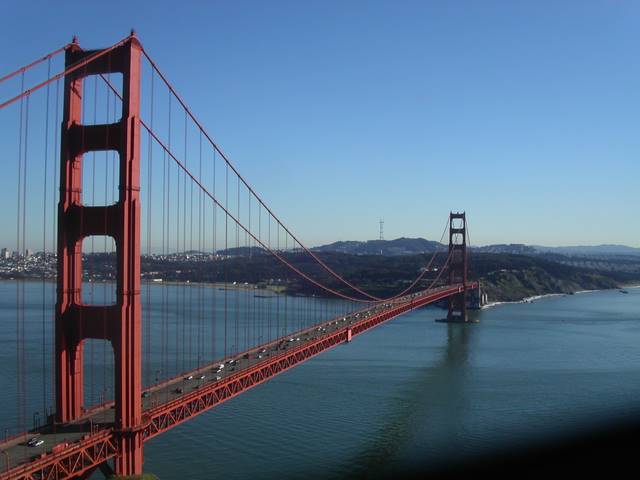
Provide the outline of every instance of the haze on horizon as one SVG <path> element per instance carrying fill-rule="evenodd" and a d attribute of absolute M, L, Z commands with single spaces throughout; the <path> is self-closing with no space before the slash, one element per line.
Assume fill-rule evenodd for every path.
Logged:
<path fill-rule="evenodd" d="M 421 237 L 437 241 L 450 210 L 467 211 L 472 245 L 519 244 L 553 246 L 621 244 L 640 248 L 640 167 L 636 158 L 640 148 L 640 68 L 636 57 L 640 38 L 640 3 L 606 0 L 555 2 L 470 1 L 390 2 L 343 2 L 301 3 L 292 1 L 183 3 L 180 9 L 171 8 L 172 2 L 153 2 L 153 8 L 118 0 L 107 8 L 100 4 L 75 5 L 40 2 L 6 4 L 0 76 L 68 42 L 75 33 L 85 49 L 109 46 L 135 28 L 139 38 L 234 164 L 282 220 L 310 247 L 342 240 L 366 240 L 378 238 L 378 219 L 384 218 L 385 238 Z M 0 230 L 0 247 L 15 248 L 15 139 L 2 137 L 5 152 L 0 193 L 7 228 Z M 0 129 L 18 122 L 16 118 L 1 115 Z"/>

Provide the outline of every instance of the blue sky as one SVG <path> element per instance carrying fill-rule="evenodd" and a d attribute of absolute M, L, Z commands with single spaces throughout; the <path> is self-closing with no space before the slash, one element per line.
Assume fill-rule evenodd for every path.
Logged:
<path fill-rule="evenodd" d="M 179 2 L 83 2 L 9 2 L 3 8 L 0 75 L 66 43 L 76 34 L 85 48 L 109 46 L 135 28 L 141 41 L 245 177 L 304 242 L 313 245 L 337 240 L 377 238 L 379 218 L 385 220 L 385 237 L 414 236 L 438 238 L 449 210 L 467 210 L 473 244 L 520 243 L 551 245 L 621 243 L 640 247 L 640 60 L 640 2 L 628 1 L 441 1 Z M 15 162 L 9 158 L 2 183 L 14 174 Z M 1 232 L 0 244 L 9 246 L 16 233 Z M 2 204 L 12 208 L 16 196 L 0 194 Z M 15 215 L 9 207 L 3 214 L 10 226 L 15 224 Z"/>

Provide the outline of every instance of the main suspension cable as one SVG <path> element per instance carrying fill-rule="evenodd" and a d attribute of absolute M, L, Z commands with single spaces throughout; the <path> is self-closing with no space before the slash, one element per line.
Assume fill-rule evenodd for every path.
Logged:
<path fill-rule="evenodd" d="M 185 111 L 200 130 L 211 145 L 219 154 L 240 180 L 274 219 L 308 255 L 310 255 L 322 268 L 339 281 L 350 288 L 373 301 L 385 301 L 386 299 L 377 297 L 366 292 L 345 279 L 330 267 L 320 258 L 300 241 L 284 224 L 272 211 L 238 171 L 204 128 L 169 81 L 143 47 L 141 47 L 142 53 L 149 62 L 152 68 L 158 75 L 185 110 Z"/>

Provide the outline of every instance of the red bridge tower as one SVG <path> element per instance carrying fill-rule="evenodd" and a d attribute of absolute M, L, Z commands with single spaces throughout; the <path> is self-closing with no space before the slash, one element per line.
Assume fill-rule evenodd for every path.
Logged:
<path fill-rule="evenodd" d="M 466 219 L 465 212 L 459 213 L 451 212 L 449 222 L 449 252 L 450 256 L 449 279 L 449 285 L 460 283 L 463 285 L 461 294 L 448 297 L 448 309 L 447 322 L 468 322 L 467 309 L 467 270 L 468 264 L 466 236 Z"/>
<path fill-rule="evenodd" d="M 113 347 L 115 363 L 115 429 L 118 440 L 118 453 L 115 464 L 116 473 L 120 475 L 141 474 L 143 457 L 141 386 L 140 230 L 140 156 L 139 133 L 140 73 L 141 46 L 133 33 L 128 39 L 112 50 L 66 76 L 64 86 L 64 114 L 61 135 L 60 203 L 58 209 L 58 234 L 56 328 L 56 422 L 66 423 L 79 418 L 83 413 L 83 342 L 87 339 L 107 339 Z M 87 305 L 82 302 L 82 239 L 95 235 L 111 236 L 115 242 L 117 254 L 117 272 L 116 303 L 112 305 Z M 119 155 L 119 198 L 116 204 L 108 206 L 84 206 L 82 196 L 82 177 L 83 155 L 89 151 L 116 150 Z M 82 125 L 82 101 L 84 80 L 86 76 L 121 72 L 123 80 L 122 118 L 114 124 Z M 82 50 L 75 39 L 66 52 L 65 64 L 67 68 L 94 55 L 98 52 Z"/>

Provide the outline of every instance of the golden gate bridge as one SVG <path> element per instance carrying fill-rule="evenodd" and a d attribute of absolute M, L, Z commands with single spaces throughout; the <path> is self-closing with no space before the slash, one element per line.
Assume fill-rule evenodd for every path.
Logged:
<path fill-rule="evenodd" d="M 391 295 L 372 294 L 337 272 L 338 268 L 304 245 L 276 215 L 236 169 L 133 33 L 105 49 L 84 50 L 76 40 L 0 78 L 1 93 L 10 92 L 0 105 L 5 116 L 15 115 L 16 200 L 17 206 L 15 270 L 16 416 L 0 442 L 0 479 L 52 479 L 87 478 L 99 469 L 106 474 L 133 475 L 142 473 L 145 442 L 291 368 L 401 314 L 441 300 L 448 303 L 447 321 L 467 322 L 467 293 L 479 286 L 468 278 L 468 231 L 465 213 L 450 213 L 440 243 L 448 231 L 448 248 L 434 252 L 422 268 Z M 33 329 L 28 270 L 40 261 L 42 304 L 36 316 L 41 328 Z M 172 265 L 177 284 L 170 285 L 165 273 L 141 268 L 149 260 Z M 41 362 L 37 394 L 30 393 L 33 377 L 28 363 Z M 266 265 L 278 276 L 264 283 L 254 271 Z M 42 345 L 34 361 L 28 354 L 29 342 Z M 298 295 L 281 294 L 284 286 L 296 286 Z M 29 246 L 40 246 L 39 256 L 26 255 Z M 63 53 L 65 60 L 58 73 L 52 72 Z M 47 264 L 54 258 L 56 271 L 47 273 Z M 260 305 L 261 297 L 268 298 L 270 309 Z M 102 346 L 102 359 L 94 346 L 96 341 Z M 96 279 L 113 280 L 96 287 Z M 96 258 L 109 264 L 96 267 Z"/>

